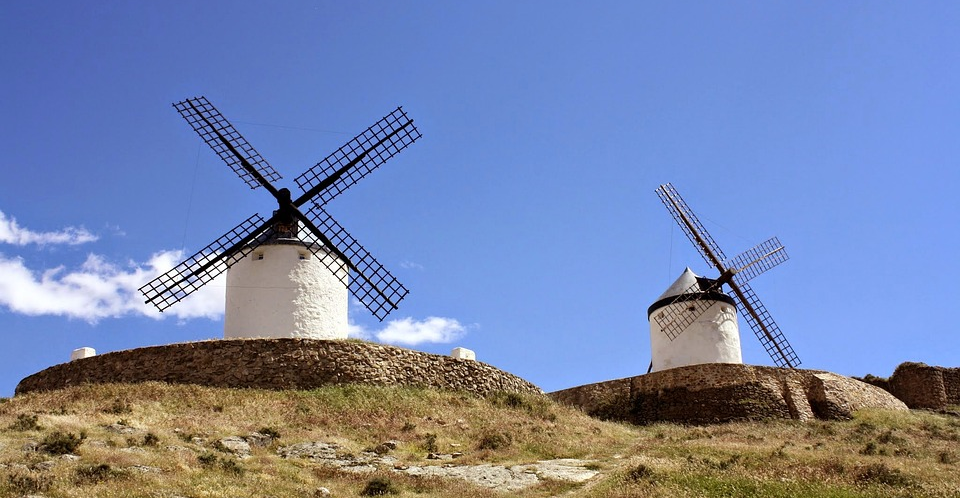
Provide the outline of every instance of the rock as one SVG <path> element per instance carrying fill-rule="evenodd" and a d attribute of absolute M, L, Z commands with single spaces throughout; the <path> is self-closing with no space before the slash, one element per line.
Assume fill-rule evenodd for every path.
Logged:
<path fill-rule="evenodd" d="M 105 429 L 109 432 L 120 434 L 133 434 L 139 432 L 143 432 L 139 429 L 124 424 L 116 423 L 105 426 Z"/>
<path fill-rule="evenodd" d="M 398 446 L 398 442 L 393 440 L 382 443 L 375 448 L 374 447 L 374 452 L 379 455 L 383 455 L 388 453 L 393 450 L 395 450 Z"/>
<path fill-rule="evenodd" d="M 60 456 L 61 459 L 67 461 L 78 461 L 82 458 L 80 456 L 72 454 L 65 454 Z"/>
<path fill-rule="evenodd" d="M 244 438 L 252 447 L 267 447 L 274 443 L 276 439 L 272 436 L 257 432 L 255 432 L 250 434 Z"/>
<path fill-rule="evenodd" d="M 36 452 L 39 448 L 40 444 L 38 442 L 34 441 L 27 441 L 21 448 L 22 451 L 27 452 Z"/>
<path fill-rule="evenodd" d="M 127 469 L 135 472 L 144 473 L 160 473 L 161 469 L 154 467 L 143 465 L 132 465 L 134 466 L 127 467 Z"/>
<path fill-rule="evenodd" d="M 46 460 L 48 461 L 44 461 L 34 464 L 33 467 L 34 469 L 42 471 L 49 470 L 56 466 L 56 462 L 50 460 Z"/>
<path fill-rule="evenodd" d="M 331 496 L 331 492 L 328 488 L 322 487 L 320 487 L 315 491 L 314 496 L 316 498 Z"/>
<path fill-rule="evenodd" d="M 335 459 L 340 446 L 334 443 L 316 442 L 306 442 L 278 448 L 277 453 L 283 458 L 305 458 L 313 460 L 324 459 Z"/>
<path fill-rule="evenodd" d="M 250 444 L 242 438 L 234 436 L 219 439 L 216 444 L 217 449 L 231 453 L 241 458 L 244 458 L 249 456 L 251 449 Z"/>
<path fill-rule="evenodd" d="M 556 459 L 558 460 L 540 461 L 530 467 L 542 478 L 572 482 L 584 482 L 596 476 L 599 472 L 595 470 L 588 469 L 586 466 L 596 462 L 576 459 Z"/>

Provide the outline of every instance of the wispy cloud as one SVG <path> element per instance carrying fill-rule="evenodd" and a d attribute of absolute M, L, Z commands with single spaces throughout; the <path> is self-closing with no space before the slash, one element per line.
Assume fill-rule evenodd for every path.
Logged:
<path fill-rule="evenodd" d="M 0 243 L 11 244 L 21 246 L 32 244 L 41 245 L 52 245 L 57 244 L 76 245 L 95 241 L 99 238 L 82 227 L 67 227 L 57 232 L 36 232 L 20 226 L 13 217 L 9 217 L 0 210 Z"/>
<path fill-rule="evenodd" d="M 423 265 L 411 261 L 405 260 L 400 262 L 400 267 L 406 269 L 411 269 L 422 270 L 424 269 Z"/>
<path fill-rule="evenodd" d="M 32 316 L 51 315 L 83 320 L 94 324 L 102 319 L 129 316 L 144 316 L 156 319 L 171 315 L 179 319 L 203 318 L 218 319 L 223 313 L 224 283 L 221 276 L 161 315 L 155 308 L 144 303 L 144 299 L 137 289 L 146 282 L 174 266 L 181 256 L 180 251 L 164 251 L 155 254 L 144 264 L 130 262 L 122 267 L 108 262 L 102 257 L 91 253 L 79 268 L 71 269 L 61 266 L 36 271 L 27 267 L 21 257 L 10 258 L 0 253 L 0 305 L 13 312 Z"/>
<path fill-rule="evenodd" d="M 451 343 L 463 337 L 467 333 L 467 328 L 455 319 L 440 317 L 429 317 L 423 320 L 415 320 L 410 317 L 388 321 L 382 329 L 376 330 L 368 330 L 361 326 L 354 324 L 350 325 L 349 336 L 367 339 L 374 338 L 383 343 L 408 345 L 412 346 L 424 343 Z"/>

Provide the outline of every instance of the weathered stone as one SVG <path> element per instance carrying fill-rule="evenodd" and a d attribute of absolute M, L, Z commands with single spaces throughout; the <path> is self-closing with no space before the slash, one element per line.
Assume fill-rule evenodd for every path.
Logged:
<path fill-rule="evenodd" d="M 946 409 L 949 405 L 960 405 L 960 368 L 948 368 L 936 366 L 929 366 L 923 363 L 905 362 L 898 366 L 888 381 L 889 391 L 911 408 L 942 410 Z"/>
<path fill-rule="evenodd" d="M 644 424 L 660 421 L 687 423 L 714 423 L 741 420 L 780 418 L 804 420 L 814 417 L 824 419 L 848 419 L 855 410 L 869 407 L 905 410 L 906 406 L 894 397 L 878 388 L 853 379 L 822 371 L 785 369 L 769 367 L 717 363 L 681 367 L 634 377 L 581 386 L 551 393 L 551 397 L 560 402 L 579 407 L 589 414 L 600 418 Z"/>
<path fill-rule="evenodd" d="M 242 438 L 234 436 L 223 438 L 218 440 L 216 444 L 218 448 L 242 458 L 248 457 L 251 450 L 250 444 Z"/>
<path fill-rule="evenodd" d="M 23 379 L 16 389 L 17 394 L 40 390 L 50 390 L 88 383 L 131 383 L 153 381 L 235 388 L 294 389 L 312 389 L 327 385 L 360 384 L 391 386 L 420 386 L 470 392 L 480 396 L 499 391 L 542 394 L 541 390 L 529 382 L 479 361 L 467 361 L 379 344 L 350 341 L 285 338 L 281 339 L 239 339 L 192 342 L 106 353 L 79 361 L 56 365 Z"/>

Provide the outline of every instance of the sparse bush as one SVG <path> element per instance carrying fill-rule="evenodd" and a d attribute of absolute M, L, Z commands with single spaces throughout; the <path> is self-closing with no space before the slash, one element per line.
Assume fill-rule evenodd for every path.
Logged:
<path fill-rule="evenodd" d="M 438 451 L 437 440 L 437 435 L 434 433 L 426 433 L 424 437 L 423 449 L 429 453 L 433 453 Z"/>
<path fill-rule="evenodd" d="M 56 431 L 47 435 L 41 443 L 39 449 L 44 452 L 53 455 L 73 454 L 79 446 L 86 438 L 86 434 L 82 431 L 79 436 L 72 433 Z"/>
<path fill-rule="evenodd" d="M 229 458 L 221 458 L 219 461 L 220 468 L 227 472 L 240 476 L 244 475 L 245 470 L 236 460 Z"/>
<path fill-rule="evenodd" d="M 509 434 L 503 433 L 487 433 L 482 436 L 478 444 L 478 449 L 483 450 L 496 450 L 507 447 L 512 443 L 512 439 Z"/>
<path fill-rule="evenodd" d="M 9 427 L 10 430 L 19 431 L 35 431 L 43 429 L 38 423 L 38 416 L 34 414 L 19 414 L 16 421 L 12 423 Z"/>
<path fill-rule="evenodd" d="M 257 431 L 258 433 L 269 437 L 273 439 L 280 439 L 281 435 L 279 431 L 271 427 L 263 427 Z"/>
<path fill-rule="evenodd" d="M 131 413 L 132 409 L 129 404 L 125 401 L 120 399 L 115 399 L 111 405 L 103 410 L 106 413 L 117 415 L 121 415 Z"/>
<path fill-rule="evenodd" d="M 52 484 L 53 480 L 51 476 L 47 474 L 43 474 L 19 471 L 9 474 L 7 477 L 8 484 L 12 491 L 21 494 L 31 494 L 39 492 L 46 492 Z"/>
<path fill-rule="evenodd" d="M 401 429 L 401 431 L 406 432 L 410 432 L 416 429 L 417 425 L 412 423 L 408 421 L 406 422 L 405 422 Z"/>
<path fill-rule="evenodd" d="M 856 481 L 862 484 L 881 484 L 896 487 L 902 487 L 912 485 L 912 480 L 897 469 L 890 468 L 881 463 L 866 466 L 857 473 Z"/>
<path fill-rule="evenodd" d="M 231 458 L 221 458 L 213 453 L 208 452 L 198 456 L 197 459 L 198 463 L 205 467 L 211 468 L 214 467 L 218 467 L 225 471 L 241 476 L 245 473 L 245 469 L 235 460 Z"/>
<path fill-rule="evenodd" d="M 631 468 L 626 474 L 626 478 L 631 481 L 638 482 L 646 480 L 653 480 L 654 473 L 652 469 L 643 464 L 640 464 L 635 467 Z"/>
<path fill-rule="evenodd" d="M 112 468 L 107 464 L 101 464 L 97 465 L 87 465 L 81 466 L 76 469 L 76 483 L 79 485 L 99 483 L 111 478 L 120 477 L 122 473 Z"/>
<path fill-rule="evenodd" d="M 382 496 L 390 494 L 399 494 L 400 491 L 390 479 L 385 477 L 376 477 L 367 482 L 367 483 L 360 493 L 361 496 Z"/>
<path fill-rule="evenodd" d="M 878 451 L 878 447 L 876 443 L 870 440 L 863 449 L 860 450 L 860 453 L 864 455 L 875 455 Z"/>
<path fill-rule="evenodd" d="M 939 462 L 943 464 L 952 464 L 957 463 L 958 459 L 956 455 L 949 451 L 943 451 L 939 453 L 938 458 Z"/>
<path fill-rule="evenodd" d="M 154 447 L 159 444 L 159 437 L 155 434 L 151 432 L 147 432 L 144 436 L 142 444 L 143 446 Z"/>

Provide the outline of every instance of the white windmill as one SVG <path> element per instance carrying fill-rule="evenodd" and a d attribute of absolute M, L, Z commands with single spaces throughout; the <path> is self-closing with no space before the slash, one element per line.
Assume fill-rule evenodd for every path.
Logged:
<path fill-rule="evenodd" d="M 794 368 L 800 364 L 800 360 L 772 317 L 747 284 L 749 280 L 788 259 L 785 249 L 775 237 L 731 259 L 726 259 L 722 251 L 672 185 L 668 183 L 659 187 L 656 192 L 668 210 L 707 262 L 719 270 L 720 275 L 716 280 L 699 277 L 687 268 L 681 276 L 649 309 L 652 356 L 651 371 L 703 363 L 742 363 L 737 316 L 738 309 L 777 366 Z M 730 286 L 731 295 L 724 294 L 722 285 Z"/>
<path fill-rule="evenodd" d="M 278 207 L 267 221 L 255 214 L 205 248 L 140 289 L 150 303 L 163 311 L 228 269 L 224 332 L 225 338 L 294 337 L 322 339 L 347 338 L 347 289 L 381 321 L 394 310 L 408 291 L 324 210 L 325 204 L 422 136 L 411 120 L 399 107 L 294 180 L 303 193 L 294 200 L 287 188 L 277 189 L 271 182 L 282 178 L 235 129 L 205 97 L 198 97 L 174 104 L 175 108 L 208 145 L 252 188 L 264 187 L 278 201 Z"/>

